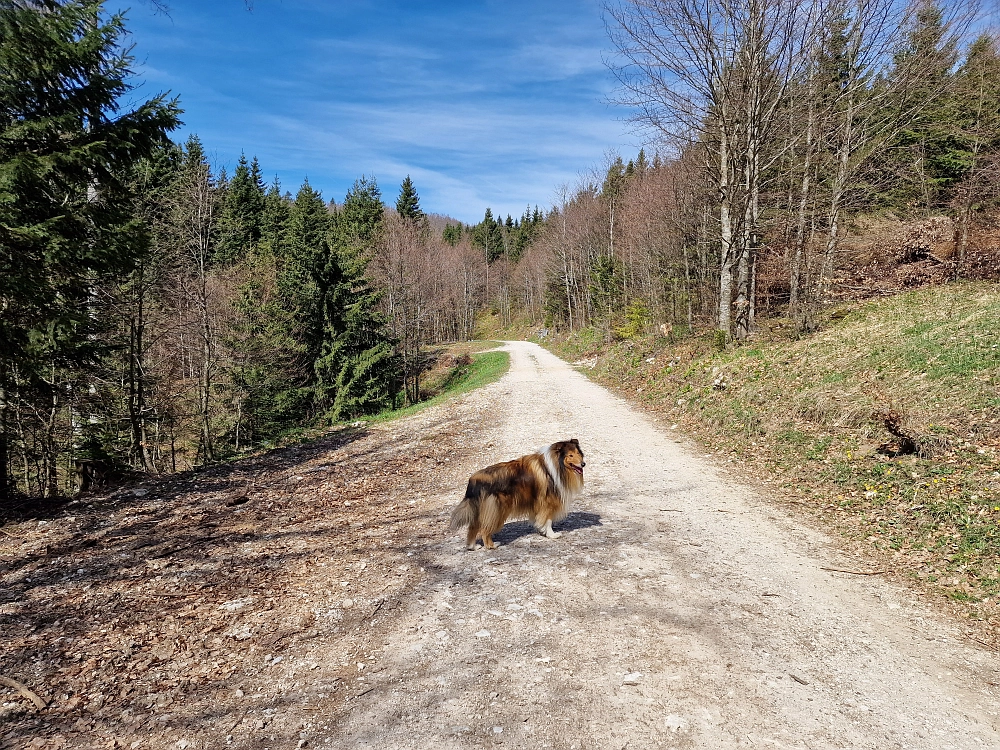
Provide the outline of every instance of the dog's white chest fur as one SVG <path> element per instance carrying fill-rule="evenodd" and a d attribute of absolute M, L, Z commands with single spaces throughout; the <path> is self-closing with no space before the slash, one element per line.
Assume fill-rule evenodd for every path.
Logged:
<path fill-rule="evenodd" d="M 547 472 L 552 483 L 556 493 L 564 504 L 572 500 L 576 493 L 565 486 L 562 480 L 562 474 L 553 457 L 552 446 L 548 445 L 538 450 L 537 453 L 542 456 Z"/>

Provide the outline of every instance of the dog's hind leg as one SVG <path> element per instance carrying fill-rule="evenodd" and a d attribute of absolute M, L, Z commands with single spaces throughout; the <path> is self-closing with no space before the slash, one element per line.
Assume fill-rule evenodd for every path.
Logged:
<path fill-rule="evenodd" d="M 474 550 L 476 547 L 476 540 L 479 535 L 479 530 L 475 524 L 471 523 L 468 528 L 466 545 L 468 550 Z"/>
<path fill-rule="evenodd" d="M 485 497 L 480 507 L 479 524 L 479 532 L 483 540 L 484 547 L 491 550 L 497 548 L 491 537 L 503 527 L 505 520 L 500 501 L 497 496 L 492 494 Z"/>

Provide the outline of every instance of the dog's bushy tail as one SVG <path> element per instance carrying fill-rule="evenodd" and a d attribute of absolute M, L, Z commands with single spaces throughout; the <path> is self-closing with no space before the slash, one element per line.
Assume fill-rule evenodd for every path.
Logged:
<path fill-rule="evenodd" d="M 477 515 L 476 508 L 467 496 L 454 509 L 451 514 L 450 529 L 453 531 L 472 525 L 476 521 Z"/>

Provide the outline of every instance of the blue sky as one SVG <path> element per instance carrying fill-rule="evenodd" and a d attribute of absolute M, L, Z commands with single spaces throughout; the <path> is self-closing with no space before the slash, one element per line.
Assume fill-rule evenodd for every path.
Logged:
<path fill-rule="evenodd" d="M 181 96 L 185 124 L 177 139 L 196 131 L 213 159 L 231 172 L 241 152 L 258 157 L 268 180 L 276 175 L 293 194 L 305 177 L 329 199 L 341 201 L 355 178 L 365 173 L 377 177 L 386 203 L 394 203 L 401 180 L 410 173 L 425 211 L 448 214 L 467 222 L 479 221 L 488 205 L 501 214 L 519 215 L 528 204 L 549 207 L 560 184 L 573 183 L 614 149 L 629 155 L 641 145 L 622 118 L 627 113 L 607 101 L 615 82 L 601 60 L 610 51 L 598 0 L 465 1 L 255 0 L 249 13 L 241 0 L 168 0 L 170 16 L 156 14 L 141 0 L 133 0 L 128 16 L 143 96 L 169 89 Z"/>

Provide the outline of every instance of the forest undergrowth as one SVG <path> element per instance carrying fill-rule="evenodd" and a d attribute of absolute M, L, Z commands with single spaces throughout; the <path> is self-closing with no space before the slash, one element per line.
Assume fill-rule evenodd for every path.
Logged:
<path fill-rule="evenodd" d="M 426 408 L 494 382 L 504 375 L 509 368 L 510 360 L 506 352 L 486 350 L 495 348 L 498 342 L 488 341 L 473 341 L 428 348 L 423 354 L 425 362 L 421 400 L 417 403 L 383 411 L 365 418 L 328 426 L 303 427 L 290 429 L 249 451 L 221 462 L 222 466 L 256 458 L 266 459 L 272 451 L 306 445 L 326 439 L 331 431 L 362 428 L 369 424 L 387 422 L 418 413 Z M 60 496 L 55 498 L 32 498 L 0 508 L 0 529 L 6 529 L 5 523 L 16 523 L 25 518 L 32 518 L 39 514 L 56 513 L 72 499 Z M 94 489 L 106 490 L 115 485 L 158 479 L 137 472 L 117 475 L 105 486 Z M 207 470 L 211 467 L 203 467 L 195 472 Z"/>
<path fill-rule="evenodd" d="M 777 502 L 790 504 L 843 535 L 849 546 L 863 551 L 873 570 L 944 596 L 966 617 L 987 627 L 975 629 L 993 642 L 1000 627 L 1000 387 L 1000 289 L 993 283 L 962 283 L 921 289 L 886 299 L 846 304 L 826 313 L 818 332 L 796 338 L 790 321 L 774 320 L 745 345 L 720 349 L 710 334 L 675 340 L 662 336 L 607 342 L 602 332 L 589 327 L 572 336 L 546 337 L 542 342 L 603 384 L 669 420 L 669 428 L 691 436 L 748 479 L 761 483 Z"/>

